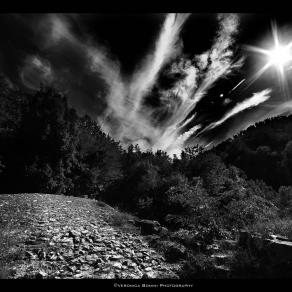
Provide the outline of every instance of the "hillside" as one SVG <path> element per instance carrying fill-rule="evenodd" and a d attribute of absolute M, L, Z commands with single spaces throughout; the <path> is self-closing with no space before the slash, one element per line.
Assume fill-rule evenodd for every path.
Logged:
<path fill-rule="evenodd" d="M 292 115 L 286 117 L 284 116 L 265 120 L 250 127 L 233 138 L 222 143 L 211 151 L 219 154 L 225 163 L 231 164 L 236 166 L 243 170 L 250 179 L 261 179 L 268 185 L 273 186 L 276 190 L 281 186 L 288 186 L 292 185 Z"/>
<path fill-rule="evenodd" d="M 131 224 L 123 224 L 123 229 L 116 225 L 123 220 L 130 218 L 107 205 L 88 199 L 57 195 L 41 194 L 19 194 L 15 195 L 0 195 L 0 241 L 1 269 L 0 273 L 2 278 L 95 278 L 99 279 L 110 278 L 140 278 L 144 276 L 163 278 L 178 278 L 175 272 L 177 266 L 166 263 L 163 256 L 150 247 L 148 243 Z"/>
<path fill-rule="evenodd" d="M 197 145 L 185 148 L 179 157 L 169 157 L 165 151 L 142 151 L 138 145 L 130 145 L 125 149 L 101 130 L 96 121 L 86 115 L 81 116 L 68 105 L 67 97 L 52 88 L 42 88 L 36 92 L 28 94 L 2 84 L 0 79 L 1 106 L 0 112 L 0 194 L 19 194 L 15 195 L 0 195 L 1 253 L 0 277 L 29 278 L 145 278 L 225 278 L 231 276 L 233 261 L 239 268 L 239 274 L 252 277 L 262 259 L 255 259 L 248 245 L 243 251 L 236 244 L 242 229 L 259 232 L 264 236 L 279 234 L 292 240 L 292 141 L 292 117 L 284 117 L 266 121 L 209 151 L 204 151 Z M 264 273 L 268 277 L 280 269 L 276 268 Z M 264 261 L 260 266 L 264 268 L 268 265 Z"/>

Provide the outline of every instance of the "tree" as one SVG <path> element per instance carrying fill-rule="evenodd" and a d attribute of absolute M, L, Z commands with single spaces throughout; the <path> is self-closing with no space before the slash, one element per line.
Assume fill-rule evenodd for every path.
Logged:
<path fill-rule="evenodd" d="M 121 150 L 119 144 L 103 133 L 97 123 L 88 116 L 83 116 L 78 122 L 77 146 L 78 154 L 77 152 L 78 161 L 74 166 L 72 180 L 74 180 L 75 185 L 74 194 L 78 196 L 83 195 L 87 195 L 93 197 L 100 195 L 100 193 L 110 185 L 121 178 L 123 174 L 121 167 Z"/>
<path fill-rule="evenodd" d="M 70 179 L 66 176 L 70 171 L 70 169 L 74 145 L 74 136 L 69 134 L 69 124 L 68 117 L 69 111 L 66 98 L 51 88 L 43 88 L 33 95 L 28 97 L 27 106 L 22 112 L 21 123 L 15 137 L 15 142 L 13 146 L 14 156 L 9 166 L 8 175 L 18 181 L 18 183 L 13 191 L 64 193 L 71 188 Z"/>

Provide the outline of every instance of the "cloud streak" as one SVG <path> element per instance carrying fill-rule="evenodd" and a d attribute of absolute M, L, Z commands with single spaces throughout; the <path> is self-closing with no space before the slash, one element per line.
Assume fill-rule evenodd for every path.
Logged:
<path fill-rule="evenodd" d="M 202 131 L 198 134 L 201 134 L 214 128 L 220 125 L 233 116 L 247 109 L 257 106 L 262 103 L 263 103 L 268 100 L 271 96 L 272 89 L 266 89 L 265 90 L 255 93 L 249 98 L 240 103 L 237 104 L 219 120 L 213 123 L 212 123 L 208 126 Z"/>
<path fill-rule="evenodd" d="M 102 111 L 96 114 L 96 119 L 103 130 L 126 147 L 130 144 L 137 144 L 143 149 L 164 150 L 171 154 L 179 154 L 190 138 L 199 139 L 198 135 L 217 126 L 246 108 L 253 107 L 267 100 L 270 92 L 264 91 L 237 105 L 220 120 L 212 123 L 201 131 L 202 125 L 197 122 L 197 105 L 208 93 L 211 88 L 222 78 L 227 78 L 244 64 L 244 58 L 235 59 L 234 46 L 238 32 L 239 16 L 235 14 L 221 14 L 217 15 L 218 28 L 214 35 L 211 47 L 200 55 L 184 56 L 181 34 L 184 25 L 190 15 L 170 13 L 166 15 L 155 43 L 150 51 L 130 76 L 122 75 L 119 61 L 113 56 L 107 48 L 96 43 L 86 34 L 77 36 L 74 32 L 69 20 L 65 16 L 54 14 L 48 15 L 38 28 L 45 36 L 42 43 L 43 49 L 48 55 L 56 53 L 60 47 L 63 51 L 69 47 L 77 54 L 84 71 L 83 75 L 91 74 L 97 81 L 101 80 L 104 86 L 103 97 L 97 96 L 101 92 L 96 92 L 96 104 L 102 103 Z M 52 81 L 57 84 L 61 84 L 63 76 L 71 77 L 66 68 L 55 68 L 53 63 L 37 56 L 30 56 L 23 67 L 22 74 L 23 83 L 35 90 L 39 79 Z M 166 89 L 160 86 L 159 79 L 162 73 L 167 77 L 177 76 L 171 87 Z M 153 95 L 154 88 L 157 92 L 158 106 L 149 106 L 146 101 L 147 97 Z M 33 77 L 39 75 L 37 82 L 32 82 Z M 82 78 L 78 78 L 76 83 L 82 83 Z"/>
<path fill-rule="evenodd" d="M 153 111 L 144 107 L 143 103 L 143 99 L 152 89 L 156 82 L 160 72 L 164 65 L 181 53 L 181 45 L 179 35 L 184 23 L 190 14 L 179 14 L 169 13 L 166 17 L 154 47 L 153 51 L 148 54 L 133 74 L 132 78 L 128 78 L 122 82 L 116 82 L 116 85 L 111 82 L 119 78 L 111 78 L 109 93 L 107 96 L 108 103 L 108 107 L 106 115 L 99 119 L 104 130 L 113 134 L 118 139 L 125 143 L 138 143 L 142 148 L 146 147 L 151 148 L 154 140 L 155 142 L 162 133 L 153 123 L 151 115 Z"/>
<path fill-rule="evenodd" d="M 126 146 L 132 143 L 138 143 L 143 150 L 150 148 L 154 150 L 161 149 L 173 153 L 178 153 L 183 147 L 186 140 L 197 133 L 201 126 L 197 125 L 188 126 L 194 120 L 195 112 L 191 118 L 187 118 L 194 110 L 197 104 L 207 93 L 210 88 L 221 78 L 228 76 L 232 71 L 241 66 L 242 60 L 235 62 L 232 47 L 236 35 L 238 31 L 239 19 L 236 14 L 218 14 L 218 28 L 211 49 L 200 55 L 196 55 L 191 58 L 185 58 L 182 54 L 182 46 L 180 35 L 183 25 L 188 18 L 190 14 L 177 14 L 169 13 L 166 17 L 152 51 L 148 54 L 134 72 L 131 78 L 121 75 L 119 63 L 109 53 L 104 47 L 94 45 L 91 41 L 81 42 L 70 32 L 70 28 L 65 19 L 54 16 L 50 18 L 51 27 L 49 47 L 62 41 L 70 42 L 87 56 L 89 69 L 103 79 L 107 88 L 106 99 L 106 109 L 103 115 L 96 117 L 103 130 Z M 176 72 L 184 76 L 169 90 L 159 90 L 159 98 L 161 106 L 153 109 L 144 103 L 145 98 L 151 91 L 155 85 L 163 67 L 173 61 L 169 74 Z M 168 117 L 158 124 L 157 120 L 163 113 Z M 178 62 L 173 59 L 182 55 Z"/>
<path fill-rule="evenodd" d="M 200 55 L 196 55 L 191 59 L 182 58 L 178 63 L 174 63 L 170 71 L 178 72 L 185 76 L 183 79 L 178 82 L 174 88 L 164 93 L 164 95 L 173 96 L 179 98 L 179 102 L 168 121 L 165 124 L 162 130 L 164 137 L 155 143 L 154 147 L 159 147 L 173 153 L 177 153 L 182 149 L 185 142 L 198 131 L 201 126 L 197 125 L 186 131 L 188 134 L 184 133 L 183 129 L 194 120 L 194 113 L 191 118 L 186 119 L 195 109 L 197 104 L 207 93 L 210 88 L 221 78 L 226 77 L 236 69 L 241 67 L 243 63 L 243 58 L 234 62 L 234 55 L 231 47 L 234 43 L 234 39 L 238 31 L 239 20 L 237 14 L 218 14 L 219 28 L 213 42 L 211 49 Z M 178 139 L 180 142 L 180 148 L 173 142 Z M 166 140 L 165 136 L 169 137 Z"/>
<path fill-rule="evenodd" d="M 189 13 L 179 14 L 173 13 L 169 13 L 166 17 L 162 28 L 153 50 L 143 61 L 143 62 L 139 67 L 134 73 L 130 85 L 129 93 L 132 99 L 133 105 L 132 112 L 135 112 L 140 105 L 142 99 L 153 87 L 158 77 L 158 75 L 163 66 L 164 65 L 179 54 L 181 53 L 182 46 L 179 37 L 183 25 L 189 16 Z"/>

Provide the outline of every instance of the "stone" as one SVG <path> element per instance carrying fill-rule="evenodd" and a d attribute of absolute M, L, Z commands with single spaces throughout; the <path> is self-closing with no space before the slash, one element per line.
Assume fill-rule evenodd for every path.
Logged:
<path fill-rule="evenodd" d="M 45 260 L 46 258 L 46 252 L 44 251 L 40 251 L 38 255 L 38 258 L 41 260 Z"/>
<path fill-rule="evenodd" d="M 85 260 L 88 262 L 95 262 L 96 261 L 96 257 L 93 255 L 87 255 L 86 257 L 85 255 Z"/>
<path fill-rule="evenodd" d="M 58 260 L 63 261 L 65 260 L 63 256 L 62 255 L 58 255 Z"/>
<path fill-rule="evenodd" d="M 114 256 L 110 256 L 109 259 L 113 261 L 115 261 L 123 259 L 124 257 L 120 255 L 112 255 Z"/>
<path fill-rule="evenodd" d="M 84 273 L 80 273 L 73 276 L 73 277 L 78 279 L 79 278 L 84 278 Z"/>
<path fill-rule="evenodd" d="M 26 251 L 25 253 L 26 257 L 28 257 L 33 260 L 36 259 L 37 259 L 37 255 L 29 251 Z"/>
<path fill-rule="evenodd" d="M 69 233 L 69 237 L 74 237 L 72 238 L 79 237 L 81 236 L 81 233 L 74 230 L 70 230 Z"/>
<path fill-rule="evenodd" d="M 160 222 L 149 220 L 144 219 L 142 220 L 137 220 L 135 221 L 135 225 L 140 227 L 141 229 L 141 233 L 142 235 L 157 234 L 161 231 L 161 225 L 158 223 Z"/>
<path fill-rule="evenodd" d="M 82 267 L 81 265 L 81 270 L 86 271 L 88 271 L 90 268 L 91 267 L 87 265 L 83 265 Z"/>
<path fill-rule="evenodd" d="M 141 268 L 145 269 L 147 267 L 146 264 L 142 263 L 140 265 Z"/>
<path fill-rule="evenodd" d="M 105 248 L 103 247 L 93 247 L 94 252 L 101 252 L 105 251 Z"/>
<path fill-rule="evenodd" d="M 137 266 L 137 264 L 133 262 L 130 263 L 126 265 L 130 268 L 131 268 L 135 269 Z"/>
<path fill-rule="evenodd" d="M 48 274 L 47 273 L 43 271 L 39 271 L 36 275 L 36 278 L 42 279 L 48 276 Z"/>
<path fill-rule="evenodd" d="M 122 264 L 120 262 L 116 262 L 111 265 L 115 268 L 120 269 L 122 268 Z"/>
<path fill-rule="evenodd" d="M 69 266 L 67 267 L 69 271 L 74 272 L 75 272 L 77 268 L 75 267 L 77 266 Z"/>
<path fill-rule="evenodd" d="M 114 272 L 110 272 L 108 273 L 104 273 L 99 275 L 99 278 L 102 279 L 114 279 L 115 277 L 115 273 Z"/>
<path fill-rule="evenodd" d="M 154 279 L 155 278 L 154 273 L 151 272 L 147 272 L 143 274 L 141 278 L 144 279 Z"/>

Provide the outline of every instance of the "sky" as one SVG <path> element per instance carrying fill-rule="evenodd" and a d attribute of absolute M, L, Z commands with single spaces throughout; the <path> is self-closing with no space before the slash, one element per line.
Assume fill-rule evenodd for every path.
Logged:
<path fill-rule="evenodd" d="M 30 92 L 38 90 L 41 84 L 52 86 L 61 91 L 67 96 L 70 106 L 74 107 L 80 115 L 88 114 L 100 125 L 103 130 L 126 147 L 130 144 L 138 144 L 142 150 L 163 150 L 171 154 L 179 154 L 184 147 L 200 144 L 206 147 L 212 147 L 224 140 L 232 137 L 249 126 L 270 117 L 289 114 L 292 108 L 290 97 L 290 80 L 292 61 L 290 57 L 290 43 L 292 39 L 292 21 L 289 15 L 277 14 L 217 13 L 134 13 L 56 14 L 0 14 L 0 71 L 13 87 Z M 282 51 L 275 56 L 275 47 Z"/>

